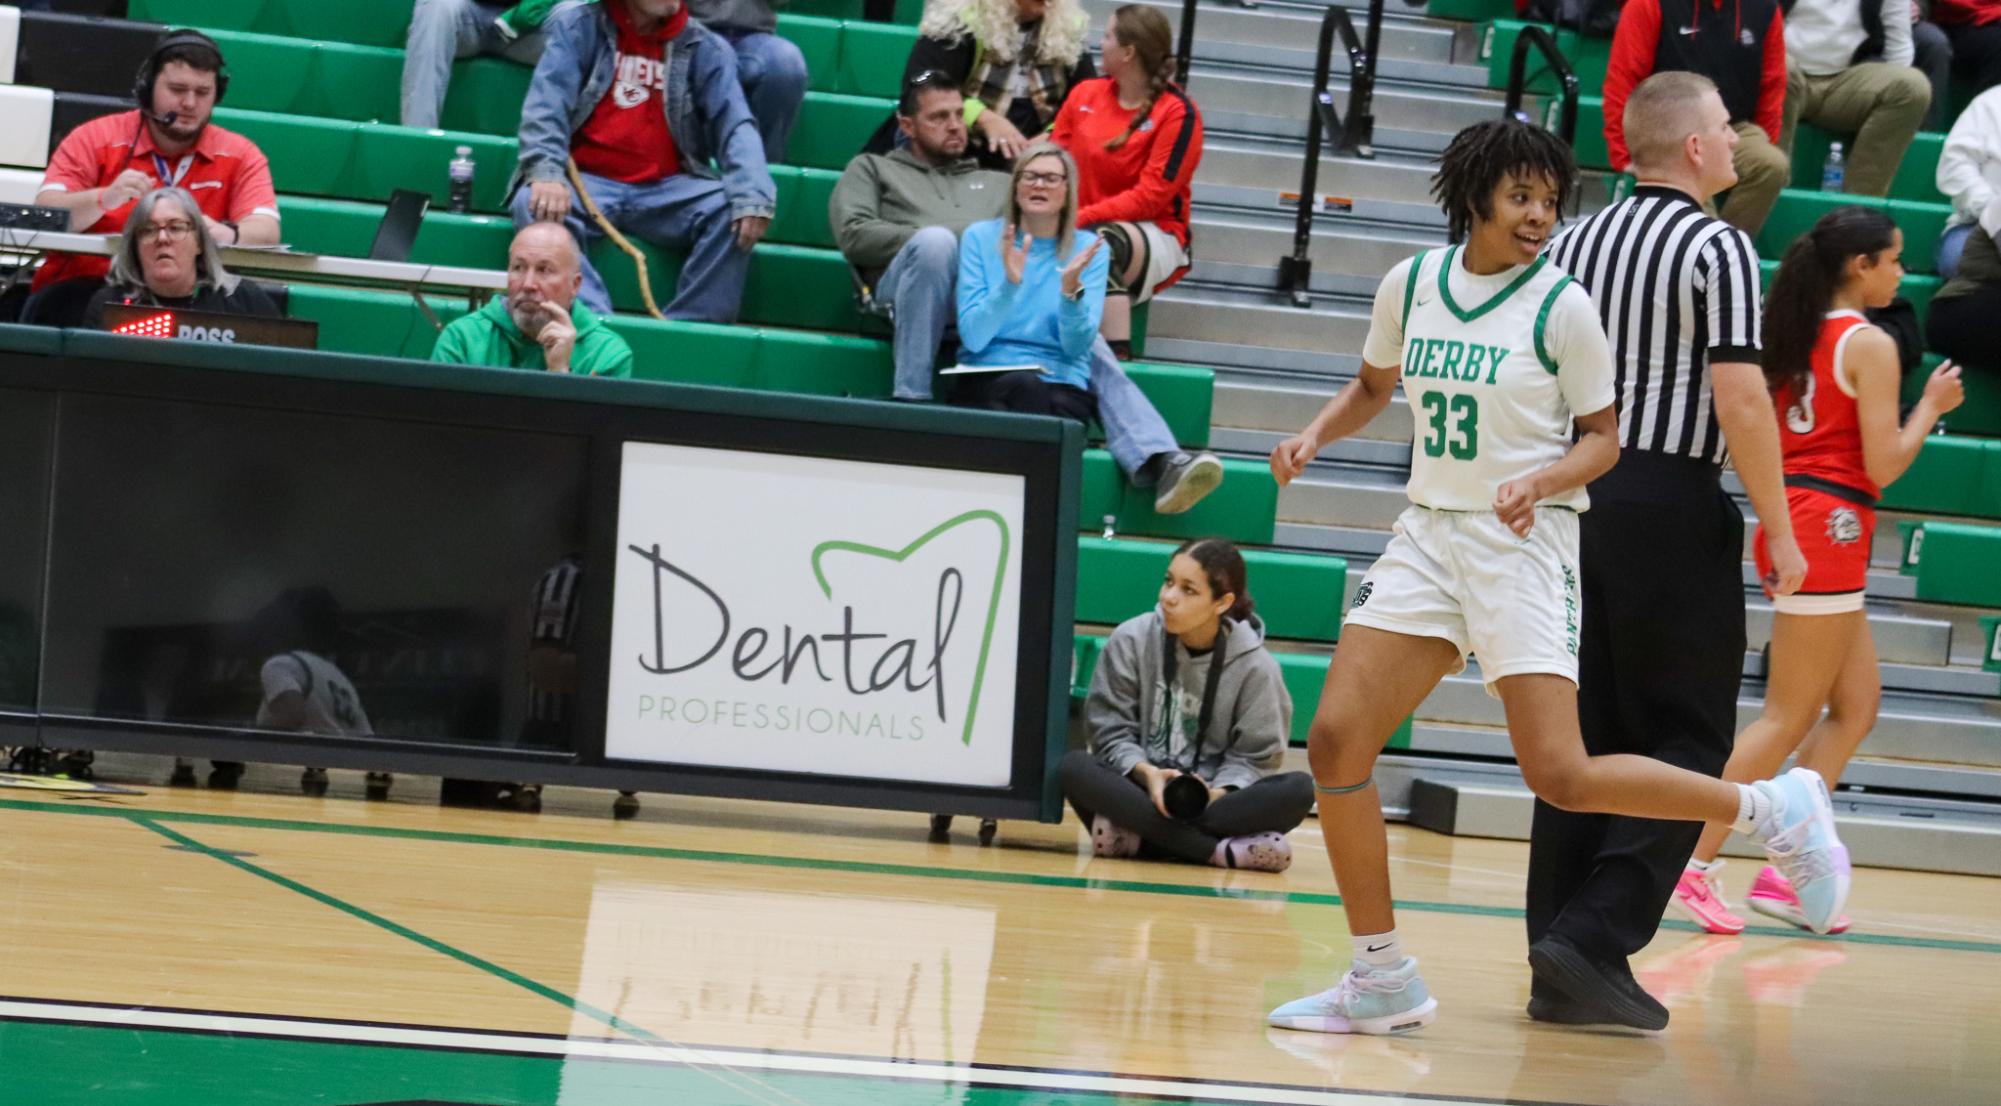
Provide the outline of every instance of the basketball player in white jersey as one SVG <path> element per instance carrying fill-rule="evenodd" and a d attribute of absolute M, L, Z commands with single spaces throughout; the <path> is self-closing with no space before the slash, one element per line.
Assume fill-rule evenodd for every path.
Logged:
<path fill-rule="evenodd" d="M 1355 961 L 1334 987 L 1272 1010 L 1272 1026 L 1335 1033 L 1399 1034 L 1431 1023 L 1438 1008 L 1395 930 L 1383 816 L 1370 774 L 1385 741 L 1435 686 L 1476 654 L 1487 689 L 1502 700 L 1517 761 L 1535 794 L 1560 809 L 1734 824 L 1762 843 L 1781 868 L 1800 871 L 1815 887 L 1814 927 L 1824 932 L 1847 894 L 1848 866 L 1820 777 L 1799 768 L 1774 781 L 1736 785 L 1637 755 L 1587 756 L 1576 717 L 1578 513 L 1588 506 L 1583 486 L 1613 467 L 1618 455 L 1612 359 L 1595 307 L 1585 291 L 1540 255 L 1576 180 L 1568 146 L 1534 125 L 1506 118 L 1468 127 L 1448 145 L 1433 184 L 1457 245 L 1422 253 L 1392 269 L 1378 289 L 1361 372 L 1299 434 L 1274 448 L 1270 465 L 1281 486 L 1299 475 L 1322 447 L 1361 429 L 1388 405 L 1400 374 L 1416 425 L 1407 511 L 1354 599 L 1308 738 L 1321 826 L 1348 919 Z"/>

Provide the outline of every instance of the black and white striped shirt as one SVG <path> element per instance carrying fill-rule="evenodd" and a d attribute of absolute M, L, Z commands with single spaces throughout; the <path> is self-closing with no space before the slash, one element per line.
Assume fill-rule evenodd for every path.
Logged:
<path fill-rule="evenodd" d="M 1757 256 L 1752 237 L 1707 214 L 1688 195 L 1666 187 L 1642 186 L 1631 197 L 1569 227 L 1550 245 L 1549 256 L 1590 291 L 1613 349 L 1621 446 L 1723 464 L 1726 446 L 1713 411 L 1709 365 L 1717 361 L 1759 362 L 1761 298 Z"/>

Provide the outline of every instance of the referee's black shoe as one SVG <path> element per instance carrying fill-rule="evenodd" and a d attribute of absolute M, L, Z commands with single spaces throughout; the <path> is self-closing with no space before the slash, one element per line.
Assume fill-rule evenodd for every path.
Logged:
<path fill-rule="evenodd" d="M 1527 1016 L 1532 1020 L 1556 1025 L 1577 1026 L 1616 1024 L 1609 1021 L 1609 1015 L 1576 1002 L 1563 993 L 1537 980 L 1533 985 L 1526 1007 Z"/>
<path fill-rule="evenodd" d="M 1669 1010 L 1641 987 L 1622 963 L 1607 963 L 1587 955 L 1559 934 L 1550 934 L 1530 947 L 1528 958 L 1536 980 L 1569 999 L 1571 1009 L 1563 1011 L 1575 1017 L 1589 1017 L 1589 1022 L 1563 1020 L 1561 1024 L 1616 1024 L 1649 1031 L 1664 1030 L 1669 1021 Z M 1531 1017 L 1535 1016 L 1537 1004 L 1531 1002 Z M 1541 1020 L 1560 1021 L 1554 1017 Z"/>

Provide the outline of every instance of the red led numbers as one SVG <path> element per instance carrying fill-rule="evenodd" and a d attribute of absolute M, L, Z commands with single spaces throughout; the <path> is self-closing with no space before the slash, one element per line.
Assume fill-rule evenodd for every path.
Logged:
<path fill-rule="evenodd" d="M 171 338 L 175 336 L 175 318 L 173 312 L 161 312 L 118 326 L 111 331 L 116 334 L 154 338 Z"/>

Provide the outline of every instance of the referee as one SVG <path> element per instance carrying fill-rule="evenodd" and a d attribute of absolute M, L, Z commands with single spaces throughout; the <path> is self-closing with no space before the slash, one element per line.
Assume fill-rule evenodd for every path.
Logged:
<path fill-rule="evenodd" d="M 1617 467 L 1589 487 L 1591 509 L 1581 519 L 1582 619 L 1579 683 L 1580 726 L 1590 754 L 1637 753 L 1719 776 L 1731 751 L 1746 632 L 1742 576 L 1743 518 L 1719 482 L 1727 448 L 1771 541 L 1778 595 L 1796 590 L 1806 570 L 1787 512 L 1775 415 L 1760 367 L 1760 293 L 1756 254 L 1751 237 L 1704 213 L 1703 205 L 1737 181 L 1731 158 L 1736 137 L 1715 84 L 1699 74 L 1669 70 L 1640 83 L 1622 116 L 1638 184 L 1633 196 L 1567 229 L 1550 248 L 1551 258 L 1583 284 L 1596 303 L 1614 354 L 1622 455 Z M 1664 1028 L 1669 1012 L 1634 980 L 1627 959 L 1651 941 L 1702 825 L 1564 812 L 1538 800 L 1532 828 L 1526 915 L 1529 942 L 1577 967 L 1596 985 L 1564 989 L 1536 978 L 1527 1009 L 1530 1017 L 1547 1022 Z"/>

